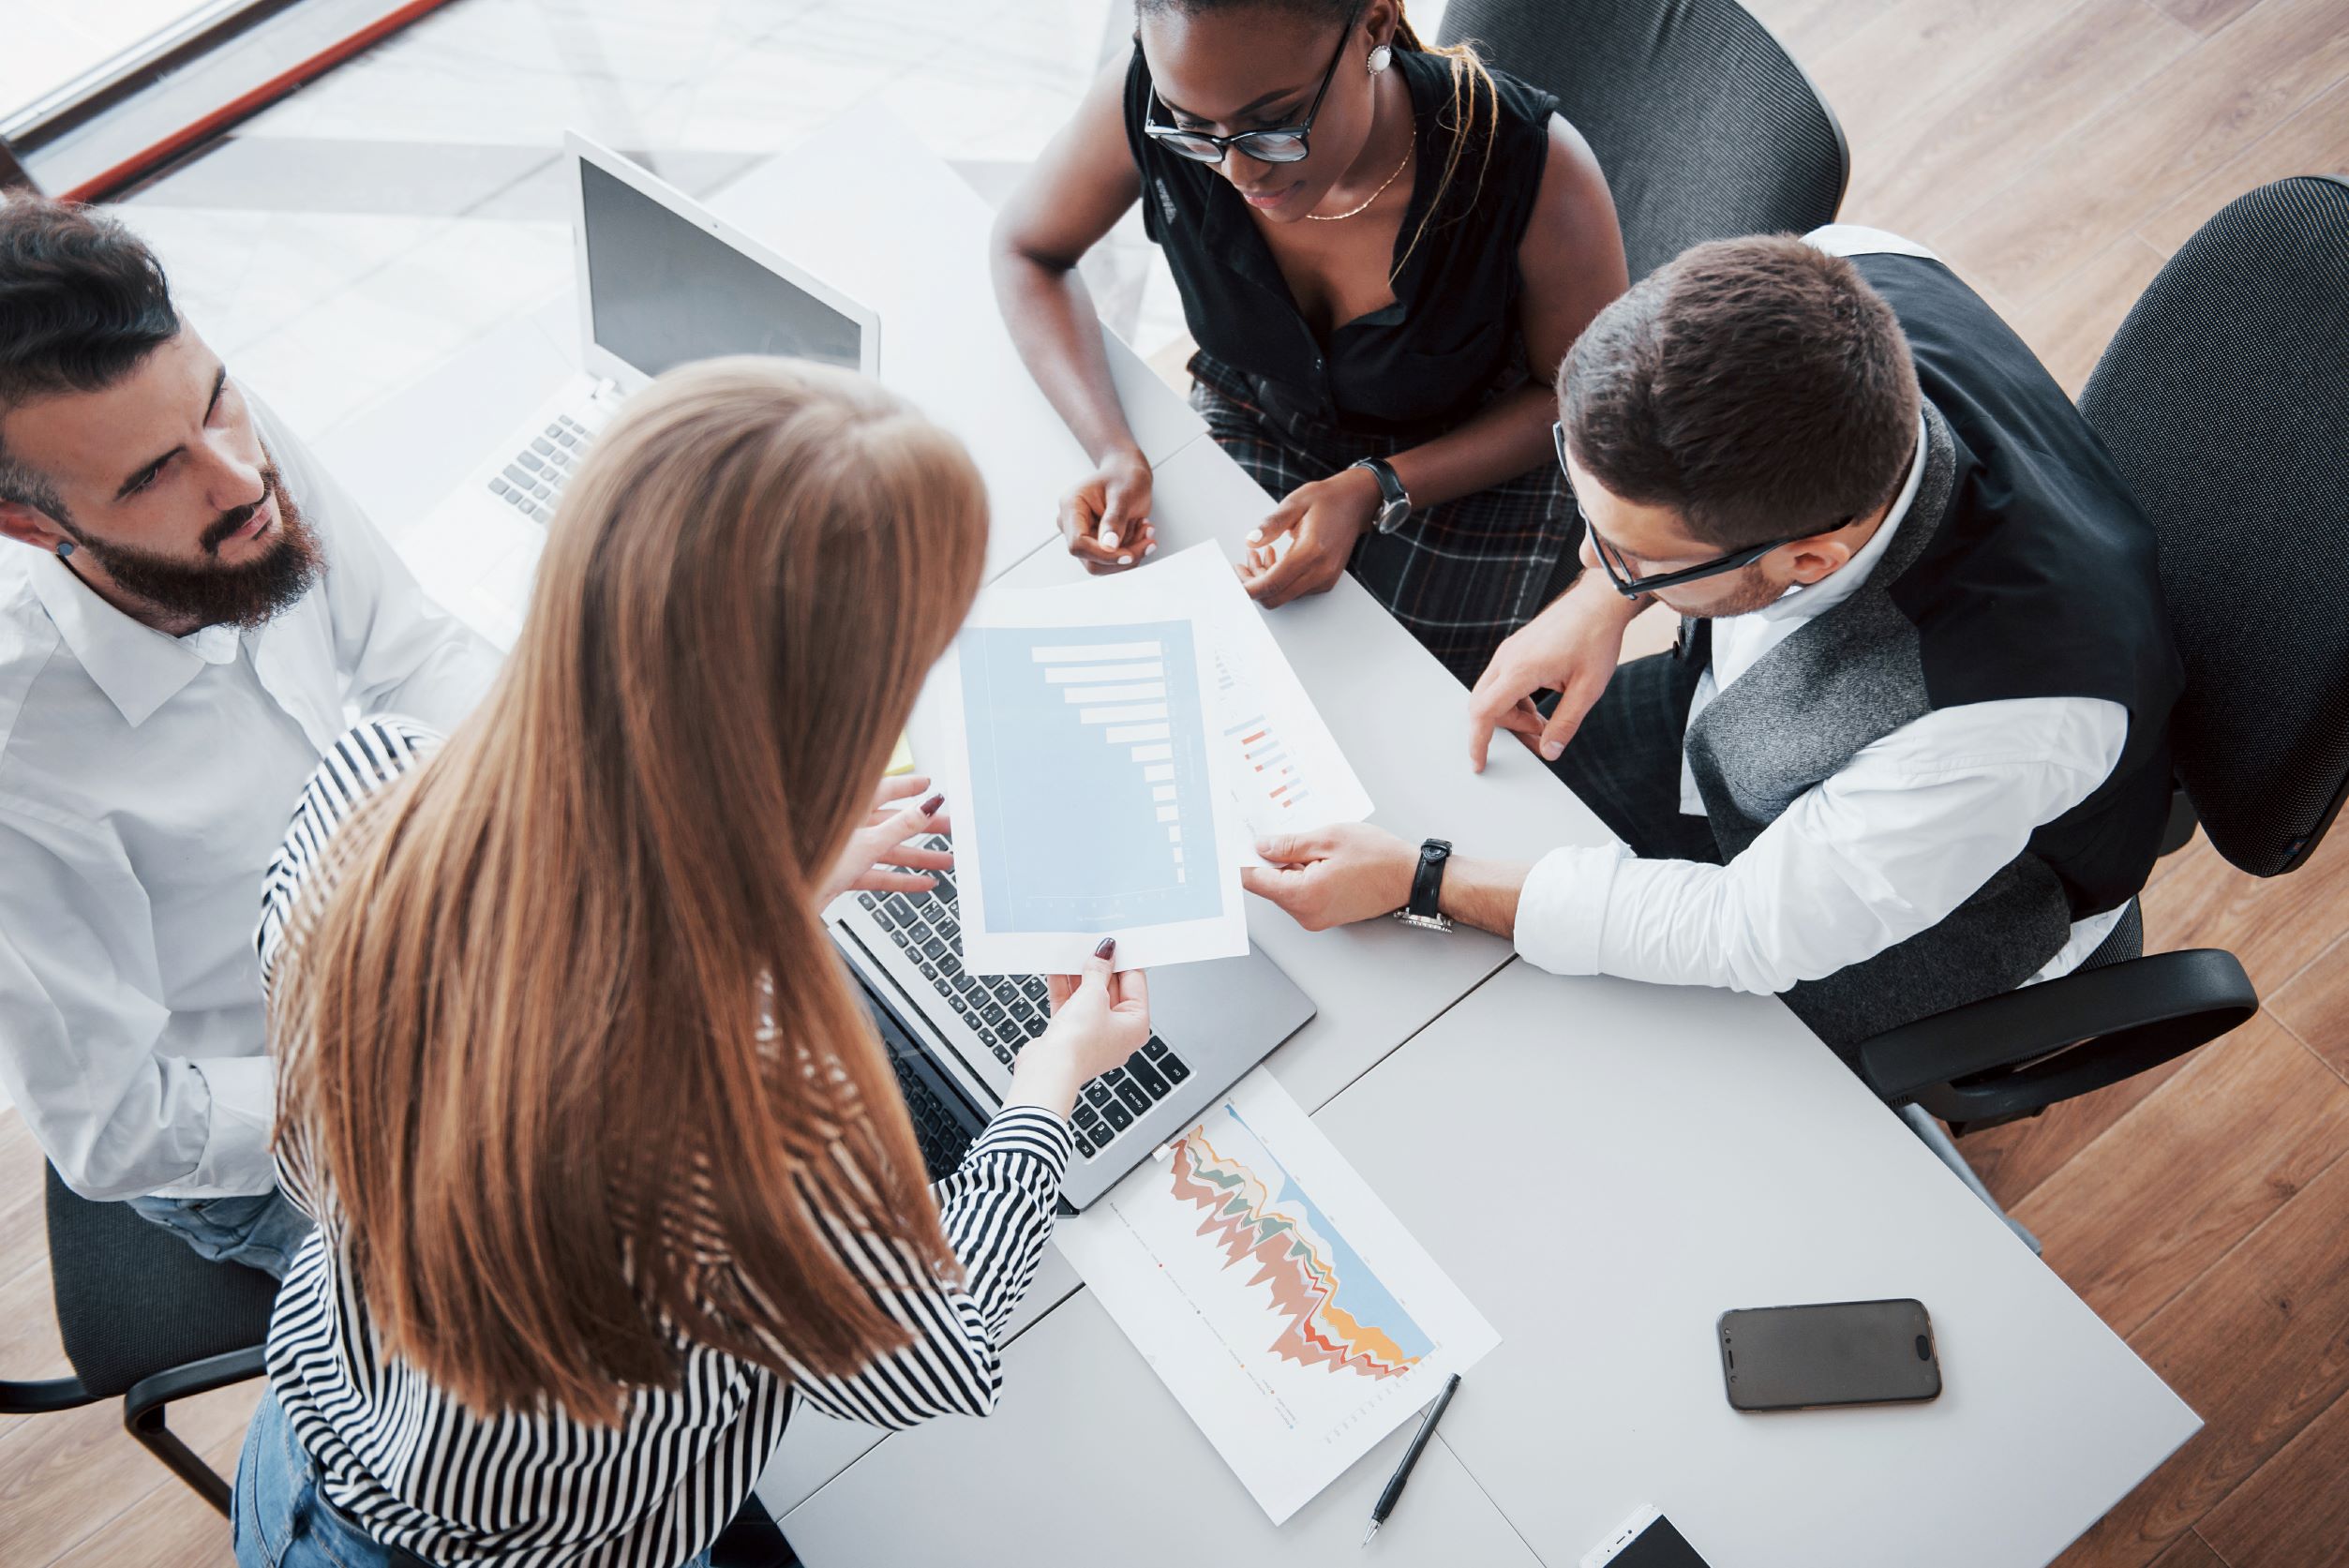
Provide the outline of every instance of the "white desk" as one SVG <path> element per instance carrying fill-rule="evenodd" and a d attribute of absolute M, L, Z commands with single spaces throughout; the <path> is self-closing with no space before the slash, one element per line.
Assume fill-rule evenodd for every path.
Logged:
<path fill-rule="evenodd" d="M 1407 1496 L 1368 1555 L 1359 1546 L 1370 1507 L 1411 1434 L 1399 1429 L 1279 1530 L 1270 1525 L 1089 1294 L 1079 1294 L 1005 1351 L 1004 1398 L 990 1419 L 948 1418 L 889 1440 L 784 1521 L 794 1548 L 812 1568 L 834 1564 L 1018 1568 L 1064 1563 L 1104 1568 L 1283 1568 L 1413 1564 L 1459 1568 L 1534 1568 L 1539 1561 L 1444 1441 L 1452 1414 L 1416 1469 Z M 1465 1382 L 1454 1411 L 1468 1401 L 1473 1386 Z"/>
<path fill-rule="evenodd" d="M 987 245 L 995 214 L 970 186 L 925 149 L 900 123 L 878 112 L 850 114 L 798 149 L 753 168 L 711 199 L 711 209 L 782 254 L 873 306 L 883 320 L 881 377 L 963 437 L 988 477 L 999 527 L 1054 528 L 1059 497 L 1088 469 L 1080 448 L 1028 376 L 994 300 Z M 1104 333 L 1112 374 L 1127 404 L 1137 443 L 1154 465 L 1204 432 L 1204 422 L 1119 339 Z"/>
<path fill-rule="evenodd" d="M 756 166 L 706 203 L 726 220 L 871 306 L 883 319 L 880 379 L 965 441 L 986 483 L 993 515 L 986 571 L 996 575 L 1056 535 L 1057 500 L 1090 465 L 1026 373 L 996 307 L 985 261 L 992 213 L 972 188 L 894 122 L 877 115 L 835 127 L 788 155 Z M 527 315 L 486 334 L 413 384 L 343 425 L 317 452 L 395 543 L 579 366 L 576 294 L 565 287 Z M 1204 434 L 1204 424 L 1126 345 L 1105 334 L 1114 379 L 1137 414 L 1134 435 L 1154 464 Z M 885 188 L 889 213 L 906 226 L 888 231 L 860 221 L 811 226 L 803 216 L 875 207 Z M 463 560 L 411 560 L 428 588 L 456 602 L 444 586 Z M 890 170 L 884 187 L 870 183 L 870 172 Z"/>
<path fill-rule="evenodd" d="M 1382 924 L 1311 937 L 1261 907 L 1250 931 L 1316 1000 L 1322 1013 L 1271 1065 L 1507 1337 L 1470 1380 L 1377 1551 L 1391 1562 L 1569 1563 L 1637 1503 L 1661 1502 L 1723 1568 L 1943 1563 L 1989 1568 L 2043 1562 L 2196 1429 L 2189 1411 L 1773 1001 L 1538 975 L 1484 937 L 1429 938 Z M 1234 1562 L 1354 1562 L 1362 1519 L 1401 1439 L 1392 1440 L 1285 1528 L 1275 1531 L 1055 1253 L 1008 1351 L 1004 1405 L 990 1424 L 953 1420 L 893 1439 L 801 1415 L 759 1488 L 812 1568 L 938 1561 L 1190 1563 L 1203 1544 Z M 1081 470 L 1083 459 L 1010 355 L 980 267 L 987 215 L 941 165 L 866 119 L 854 139 L 749 174 L 717 203 L 736 222 L 875 301 L 886 317 L 886 375 L 971 443 L 997 504 L 998 564 L 1025 582 L 1071 574 L 1052 537 L 1050 501 Z M 1459 689 L 1350 582 L 1272 620 L 1390 827 L 1519 856 L 1595 832 L 1579 804 L 1513 747 L 1481 779 L 1464 767 Z M 1948 1391 L 1931 1406 L 1743 1418 L 1722 1400 L 1711 1323 L 1728 1307 L 1915 1293 L 1935 1312 Z M 479 348 L 322 448 L 379 515 L 462 474 L 484 440 L 542 393 L 484 381 Z M 1159 469 L 1156 514 L 1167 548 L 1245 531 L 1265 503 L 1169 392 L 1120 351 L 1118 381 Z M 528 321 L 506 330 L 522 354 L 567 351 L 568 341 Z M 422 432 L 473 426 L 474 443 L 444 455 L 414 444 Z"/>
<path fill-rule="evenodd" d="M 1502 1347 L 1469 1375 L 1442 1429 L 1445 1439 L 1545 1562 L 1569 1564 L 1637 1505 L 1656 1502 L 1720 1568 L 1821 1568 L 1830 1564 L 1963 1568 L 2047 1561 L 2198 1427 L 2196 1417 L 1783 1008 L 1724 993 L 1553 977 L 1516 963 L 1332 1103 L 1318 1119 L 1365 1176 L 1447 1266 L 1504 1337 Z M 1935 1324 L 1946 1391 L 1929 1404 L 1745 1416 L 1728 1407 L 1713 1332 L 1725 1308 L 1904 1296 L 1926 1302 Z"/>
<path fill-rule="evenodd" d="M 1270 1065 L 1504 1334 L 1504 1347 L 1471 1375 L 1444 1426 L 1444 1444 L 1541 1562 L 1568 1565 L 1638 1505 L 1658 1502 L 1722 1568 L 2037 1564 L 2051 1559 L 2199 1427 L 2183 1404 L 1781 1006 L 1766 997 L 1551 977 L 1516 962 L 1485 978 L 1499 946 L 1467 934 L 1433 940 L 1384 922 L 1311 936 L 1260 905 L 1250 930 L 1324 1011 Z M 1180 1468 L 1181 1533 L 1129 1547 L 1116 1532 L 1166 1508 L 1160 1470 L 1204 1444 L 1175 1403 L 1082 1292 L 1018 1341 L 995 1424 L 953 1423 L 877 1444 L 802 1501 L 803 1463 L 761 1488 L 811 1568 L 937 1561 L 981 1544 L 977 1561 L 1083 1561 L 1109 1539 L 1136 1562 L 1205 1540 L 1245 1561 L 1357 1561 L 1326 1522 L 1274 1533 L 1229 1471 Z M 1407 832 L 1457 830 L 1467 844 L 1519 855 L 1591 831 L 1587 813 L 1518 748 L 1501 747 L 1483 779 L 1465 768 L 1456 685 L 1349 581 L 1324 599 L 1284 608 L 1270 622 L 1391 826 Z M 1726 1405 L 1712 1325 L 1725 1308 L 1915 1294 L 1933 1311 L 1948 1386 L 1931 1406 L 1743 1417 Z M 1204 438 L 1160 464 L 1156 515 L 1168 549 L 1244 531 L 1262 513 L 1262 493 Z M 1470 1562 L 1482 1515 L 1444 1489 L 1423 1501 L 1415 1486 L 1399 1516 L 1426 1504 L 1425 1534 L 1379 1543 L 1395 1561 Z M 1383 1475 L 1374 1456 L 1331 1489 L 1359 1519 Z M 1005 581 L 1057 581 L 1077 570 L 1050 547 L 1023 561 Z"/>
<path fill-rule="evenodd" d="M 1563 843 L 1603 843 L 1605 831 L 1589 811 L 1524 749 L 1504 739 L 1480 776 L 1467 763 L 1466 691 L 1349 575 L 1328 593 L 1295 602 L 1267 617 L 1267 622 L 1369 791 L 1376 821 L 1414 841 L 1431 835 L 1453 839 L 1462 853 L 1530 859 Z M 1507 962 L 1513 949 L 1500 939 L 1464 929 L 1440 938 L 1384 920 L 1309 934 L 1269 903 L 1249 900 L 1249 934 L 1315 1002 L 1318 1015 L 1271 1058 L 1272 1071 L 1309 1111 L 1322 1105 Z M 1205 435 L 1155 467 L 1154 510 L 1163 555 L 1212 539 L 1236 560 L 1241 537 L 1271 509 L 1265 493 Z M 1040 549 L 1001 578 L 1007 584 L 1040 586 L 1082 578 L 1084 570 L 1055 544 Z M 1162 383 L 1147 395 L 1173 398 Z"/>

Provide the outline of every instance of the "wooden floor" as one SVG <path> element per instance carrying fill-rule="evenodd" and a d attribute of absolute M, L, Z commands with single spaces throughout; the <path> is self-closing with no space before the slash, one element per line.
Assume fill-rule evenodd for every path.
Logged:
<path fill-rule="evenodd" d="M 1965 1145 L 1994 1188 L 2045 1241 L 2047 1261 L 2204 1415 L 2206 1429 L 2061 1560 L 2066 1565 L 2158 1564 L 2160 1568 L 2312 1568 L 2349 1563 L 2349 830 L 2297 874 L 2267 886 L 2229 869 L 2201 840 L 2165 863 L 2145 898 L 2149 947 L 2222 946 L 2240 955 L 2267 1005 L 2253 1023 L 2178 1066 Z M 2201 221 L 2238 192 L 2289 172 L 2349 173 L 2349 0 L 1758 0 L 1755 7 L 1805 65 L 1844 121 L 1855 164 L 1845 217 L 1898 230 L 1935 246 L 2007 315 L 2075 391 L 2135 294 Z M 166 1568 L 228 1561 L 226 1526 L 123 1434 L 112 1407 L 0 1423 L 0 1568 Z M 63 1372 L 49 1307 L 37 1153 L 18 1116 L 0 1113 L 0 1373 L 24 1378 Z M 226 1472 L 255 1394 L 242 1388 L 194 1401 L 173 1422 Z M 1952 1506 L 1996 1507 L 1997 1500 L 1958 1497 Z"/>
<path fill-rule="evenodd" d="M 2344 831 L 2297 874 L 2267 885 L 2228 868 L 2201 838 L 2162 865 L 2145 897 L 2148 950 L 2221 946 L 2239 955 L 2266 1003 L 2252 1023 L 2178 1065 L 1964 1144 L 2001 1202 L 2042 1237 L 2047 1261 L 2206 1420 L 2204 1430 L 2060 1560 L 2067 1567 L 2318 1568 L 2349 1563 L 2349 857 Z M 2233 196 L 2289 173 L 2349 174 L 2349 0 L 1748 0 L 1804 66 L 1843 121 L 1854 164 L 1843 217 L 1901 231 L 1933 246 L 2000 309 L 2074 393 L 2132 303 L 2170 254 Z"/>

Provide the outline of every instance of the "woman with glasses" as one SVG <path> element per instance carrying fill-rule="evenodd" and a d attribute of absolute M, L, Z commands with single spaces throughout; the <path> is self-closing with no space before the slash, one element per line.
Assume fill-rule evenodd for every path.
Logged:
<path fill-rule="evenodd" d="M 1121 411 L 1078 261 L 1139 200 L 1146 234 L 1165 250 L 1195 340 L 1192 400 L 1217 439 L 1280 503 L 1254 533 L 1241 569 L 1252 595 L 1268 607 L 1329 589 L 1347 568 L 1464 682 L 1474 681 L 1503 637 L 1533 617 L 1576 570 L 1573 518 L 1550 455 L 1550 379 L 1581 327 L 1627 285 L 1623 249 L 1603 173 L 1549 96 L 1483 66 L 1469 50 L 1431 51 L 1411 30 L 1399 0 L 1140 0 L 1135 50 L 1105 72 L 998 220 L 996 292 L 1030 369 L 1099 467 L 1063 502 L 1060 521 L 1071 553 L 1097 573 L 1134 565 L 1154 551 L 1150 469 Z"/>

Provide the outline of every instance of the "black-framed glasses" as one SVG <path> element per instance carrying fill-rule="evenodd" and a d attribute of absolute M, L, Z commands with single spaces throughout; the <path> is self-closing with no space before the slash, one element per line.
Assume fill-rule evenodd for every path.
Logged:
<path fill-rule="evenodd" d="M 1337 50 L 1302 120 L 1294 126 L 1266 128 L 1223 137 L 1157 123 L 1146 117 L 1143 128 L 1146 136 L 1178 156 L 1205 164 L 1221 164 L 1231 150 L 1236 150 L 1253 159 L 1269 164 L 1302 162 L 1309 154 L 1309 132 L 1364 8 L 1358 5 L 1349 16 Z M 1150 100 L 1154 111 L 1161 104 L 1153 84 Z"/>
<path fill-rule="evenodd" d="M 1737 550 L 1692 567 L 1641 576 L 1630 574 L 1628 560 L 1599 533 L 1575 496 L 1576 510 L 1593 544 L 1594 551 L 1615 590 L 1629 600 L 1742 569 L 1779 548 L 1823 531 L 1833 531 L 1857 521 L 1856 516 L 1844 518 L 1828 530 L 1815 530 Z M 1569 496 L 1574 495 L 1567 463 L 1563 423 L 1553 423 L 1553 441 L 1562 473 L 1566 476 Z"/>

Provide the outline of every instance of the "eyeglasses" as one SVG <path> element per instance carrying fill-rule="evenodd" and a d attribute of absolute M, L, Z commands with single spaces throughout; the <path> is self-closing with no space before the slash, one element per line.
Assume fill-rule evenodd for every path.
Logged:
<path fill-rule="evenodd" d="M 1220 164 L 1232 149 L 1269 165 L 1300 162 L 1309 155 L 1309 130 L 1346 51 L 1345 47 L 1363 10 L 1357 5 L 1341 33 L 1339 46 L 1302 120 L 1294 126 L 1259 129 L 1224 138 L 1145 119 L 1144 133 L 1179 157 L 1207 164 Z M 1151 98 L 1154 112 L 1160 103 L 1153 85 Z"/>
<path fill-rule="evenodd" d="M 1628 560 L 1600 535 L 1576 496 L 1575 506 L 1602 566 L 1615 589 L 1626 599 L 1635 599 L 1743 568 L 1777 549 L 1818 532 L 1833 531 L 1857 521 L 1856 516 L 1848 516 L 1828 529 L 1793 535 L 1734 551 L 1696 566 L 1641 576 L 1631 575 Z M 1553 423 L 1553 441 L 1562 473 L 1568 474 L 1568 495 L 1573 494 L 1562 423 Z"/>

